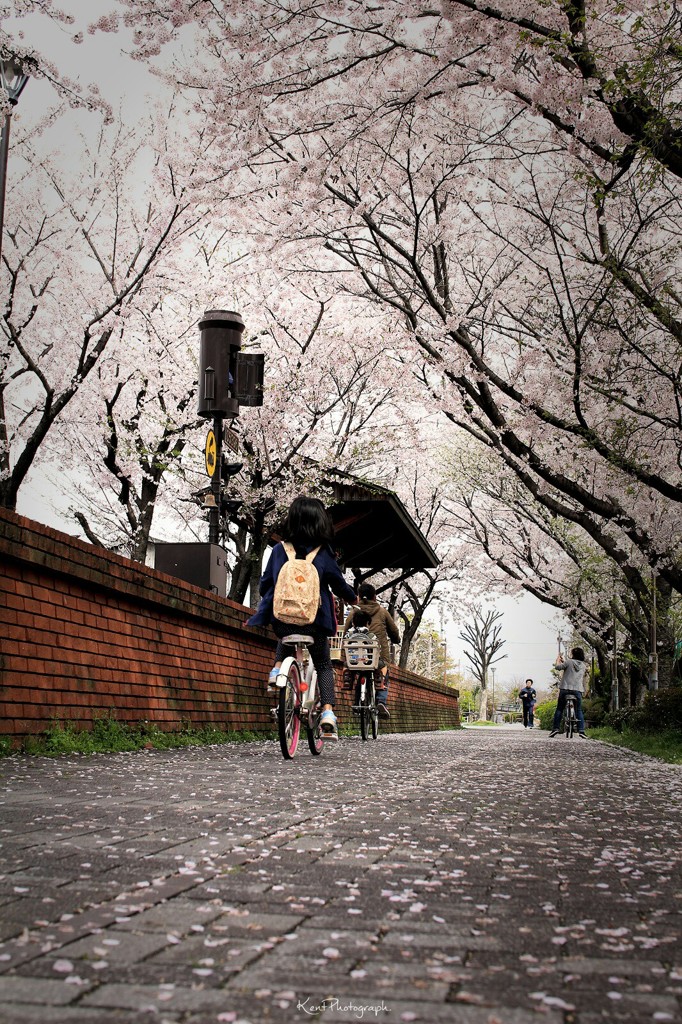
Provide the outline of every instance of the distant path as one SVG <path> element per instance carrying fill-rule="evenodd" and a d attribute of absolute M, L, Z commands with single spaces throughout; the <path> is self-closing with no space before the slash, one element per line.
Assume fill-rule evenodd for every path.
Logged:
<path fill-rule="evenodd" d="M 553 739 L 538 730 L 483 729 L 387 736 L 375 743 L 344 739 L 316 760 L 304 748 L 293 763 L 284 763 L 274 742 L 164 752 L 3 761 L 0 770 L 0 1024 L 105 1024 L 381 1020 L 460 1024 L 585 1024 L 679 1020 L 682 991 L 682 769 L 592 741 Z"/>

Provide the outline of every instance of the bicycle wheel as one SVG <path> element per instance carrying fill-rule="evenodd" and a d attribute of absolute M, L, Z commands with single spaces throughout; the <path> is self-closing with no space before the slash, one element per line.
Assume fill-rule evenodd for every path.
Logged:
<path fill-rule="evenodd" d="M 368 686 L 370 705 L 369 709 L 370 713 L 372 738 L 376 740 L 378 736 L 379 726 L 379 720 L 378 709 L 376 701 L 376 695 L 374 683 L 372 681 Z"/>
<path fill-rule="evenodd" d="M 371 731 L 372 737 L 375 741 L 378 736 L 378 711 L 375 703 L 369 708 L 369 712 L 371 724 Z"/>
<path fill-rule="evenodd" d="M 314 707 L 309 710 L 306 726 L 306 731 L 309 748 L 312 754 L 316 756 L 321 754 L 324 746 L 324 742 L 319 725 L 319 721 L 321 713 L 321 705 L 318 698 Z"/>
<path fill-rule="evenodd" d="M 297 749 L 300 733 L 300 675 L 298 665 L 293 661 L 289 668 L 286 685 L 279 690 L 278 715 L 278 730 L 281 749 L 284 759 L 292 759 Z"/>
<path fill-rule="evenodd" d="M 567 738 L 572 738 L 575 727 L 575 717 L 572 706 L 570 704 L 566 710 L 566 723 L 565 730 Z"/>
<path fill-rule="evenodd" d="M 364 741 L 368 740 L 371 729 L 371 720 L 370 709 L 368 701 L 370 686 L 365 676 L 361 675 L 358 680 L 357 694 L 358 698 L 357 702 L 359 707 L 360 725 L 361 738 Z"/>

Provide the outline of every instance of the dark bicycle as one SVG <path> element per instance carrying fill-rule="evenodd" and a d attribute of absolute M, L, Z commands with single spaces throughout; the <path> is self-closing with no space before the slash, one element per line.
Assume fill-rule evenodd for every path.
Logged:
<path fill-rule="evenodd" d="M 375 740 L 378 736 L 378 711 L 376 697 L 375 680 L 379 662 L 379 644 L 373 634 L 368 634 L 366 630 L 352 630 L 344 637 L 343 648 L 346 671 L 350 673 L 354 690 L 353 712 L 359 717 L 361 738 L 365 742 L 370 736 Z"/>
<path fill-rule="evenodd" d="M 574 733 L 578 732 L 579 725 L 576 708 L 576 698 L 571 694 L 567 694 L 563 718 L 563 730 L 566 738 L 573 738 Z"/>

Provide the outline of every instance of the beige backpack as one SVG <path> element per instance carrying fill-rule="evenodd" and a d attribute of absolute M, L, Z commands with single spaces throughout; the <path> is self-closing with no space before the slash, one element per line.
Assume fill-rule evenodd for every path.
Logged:
<path fill-rule="evenodd" d="M 320 578 L 313 561 L 320 549 L 319 546 L 306 555 L 305 559 L 296 558 L 295 548 L 290 543 L 282 542 L 288 559 L 281 568 L 275 585 L 273 599 L 273 614 L 275 618 L 284 623 L 296 625 L 311 625 L 316 617 L 321 603 L 320 592 Z"/>

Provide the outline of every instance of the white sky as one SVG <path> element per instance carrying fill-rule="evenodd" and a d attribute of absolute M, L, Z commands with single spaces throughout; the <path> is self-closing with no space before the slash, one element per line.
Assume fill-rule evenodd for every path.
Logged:
<path fill-rule="evenodd" d="M 42 16 L 24 20 L 25 44 L 35 46 L 74 79 L 83 82 L 96 81 L 104 98 L 128 120 L 135 120 L 144 112 L 146 95 L 157 93 L 161 85 L 145 64 L 130 59 L 123 50 L 126 41 L 124 36 L 98 33 L 94 36 L 87 35 L 87 25 L 113 6 L 109 0 L 59 0 L 59 6 L 73 14 L 77 23 L 70 27 L 58 27 Z M 502 650 L 507 656 L 496 665 L 496 687 L 506 688 L 515 679 L 533 678 L 538 688 L 547 688 L 551 681 L 550 669 L 557 652 L 557 632 L 568 635 L 567 622 L 553 610 L 528 594 L 516 597 L 495 600 L 495 607 L 503 612 L 502 635 L 506 642 Z M 21 494 L 18 511 L 22 514 L 71 533 L 75 532 L 74 524 L 66 518 L 65 501 L 59 508 L 59 500 L 45 480 L 33 474 Z M 55 94 L 46 82 L 31 80 L 20 98 L 18 113 L 33 120 L 55 104 Z M 468 663 L 464 656 L 464 645 L 459 636 L 460 626 L 446 617 L 444 625 L 449 657 L 466 672 Z M 83 31 L 84 41 L 78 46 L 70 40 L 76 31 Z M 426 616 L 434 621 L 436 611 Z M 6 20 L 5 27 L 10 28 L 12 20 Z M 11 176 L 11 151 L 9 172 Z"/>
<path fill-rule="evenodd" d="M 515 681 L 533 678 L 536 689 L 548 689 L 554 681 L 551 669 L 557 654 L 557 636 L 560 632 L 564 639 L 570 638 L 570 627 L 562 615 L 530 594 L 523 594 L 518 597 L 497 598 L 493 603 L 495 608 L 503 613 L 501 637 L 506 642 L 499 653 L 507 656 L 496 663 L 495 688 L 505 689 Z M 448 657 L 466 676 L 470 676 L 470 663 L 464 654 L 465 644 L 459 637 L 462 625 L 445 621 Z"/>

